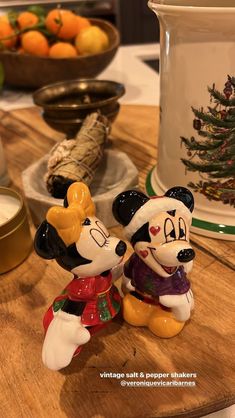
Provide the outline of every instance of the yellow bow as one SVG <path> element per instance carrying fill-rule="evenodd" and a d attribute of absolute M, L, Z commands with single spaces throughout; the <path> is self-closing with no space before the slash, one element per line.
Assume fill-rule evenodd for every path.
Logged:
<path fill-rule="evenodd" d="M 68 188 L 67 195 L 68 207 L 66 208 L 58 206 L 55 206 L 49 209 L 46 216 L 47 221 L 56 229 L 59 235 L 67 246 L 75 242 L 77 242 L 81 234 L 82 224 L 86 218 L 86 217 L 95 215 L 95 206 L 91 198 L 90 192 L 88 187 L 84 183 L 80 182 L 75 182 Z"/>

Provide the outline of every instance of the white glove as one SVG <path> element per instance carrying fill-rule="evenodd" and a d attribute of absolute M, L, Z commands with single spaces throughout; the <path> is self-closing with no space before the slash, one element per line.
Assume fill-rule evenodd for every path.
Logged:
<path fill-rule="evenodd" d="M 90 333 L 81 323 L 81 317 L 76 316 L 59 310 L 55 315 L 48 328 L 45 337 L 42 352 L 42 359 L 45 366 L 52 370 L 58 370 L 65 367 L 70 364 L 74 353 L 78 347 L 86 343 L 90 340 Z"/>
<path fill-rule="evenodd" d="M 116 280 L 122 275 L 123 271 L 124 264 L 122 263 L 121 263 L 116 266 L 112 268 L 111 273 L 112 271 L 112 281 L 114 282 Z"/>
<path fill-rule="evenodd" d="M 129 291 L 133 291 L 135 290 L 135 286 L 134 288 L 131 283 L 131 279 L 127 277 L 123 274 L 122 282 L 122 286 L 128 290 Z"/>
<path fill-rule="evenodd" d="M 190 270 L 191 272 L 193 265 L 193 261 L 195 260 L 192 260 L 188 262 L 183 265 L 184 270 L 186 274 L 190 273 Z"/>
<path fill-rule="evenodd" d="M 191 311 L 194 307 L 194 299 L 193 294 L 191 288 L 188 292 L 180 295 L 167 295 L 161 296 L 159 297 L 159 301 L 162 305 L 172 309 L 172 311 L 175 317 L 178 321 L 180 321 L 184 322 L 190 318 L 190 313 Z"/>

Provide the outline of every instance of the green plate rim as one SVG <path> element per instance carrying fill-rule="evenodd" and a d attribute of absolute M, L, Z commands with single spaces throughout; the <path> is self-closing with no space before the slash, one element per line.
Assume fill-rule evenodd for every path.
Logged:
<path fill-rule="evenodd" d="M 230 225 L 218 224 L 202 220 L 197 218 L 193 218 L 192 221 L 192 226 L 196 228 L 202 229 L 221 234 L 224 234 L 235 235 L 235 226 Z M 151 177 L 154 167 L 149 171 L 149 172 L 146 179 L 146 189 L 148 196 L 152 196 L 156 195 L 151 183 Z"/>

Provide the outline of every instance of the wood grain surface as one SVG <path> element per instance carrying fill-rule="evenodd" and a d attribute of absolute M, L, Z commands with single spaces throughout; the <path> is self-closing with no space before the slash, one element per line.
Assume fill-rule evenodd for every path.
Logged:
<path fill-rule="evenodd" d="M 52 300 L 71 279 L 71 274 L 63 270 L 53 261 L 46 262 L 32 252 L 26 261 L 10 272 L 0 276 L 0 320 L 1 334 L 0 357 L 0 418 L 39 418 L 44 417 L 95 418 L 200 417 L 210 412 L 224 408 L 235 402 L 235 349 L 234 326 L 235 316 L 234 243 L 214 240 L 192 234 L 196 257 L 191 279 L 196 301 L 196 308 L 191 320 L 178 336 L 169 340 L 159 339 L 145 329 L 132 327 L 125 323 L 120 316 L 88 343 L 80 355 L 74 359 L 69 367 L 59 372 L 48 371 L 41 362 L 41 351 L 43 339 L 42 316 Z M 15 188 L 22 190 L 21 172 L 50 149 L 61 136 L 47 127 L 42 120 L 38 109 L 25 109 L 7 113 L 0 111 L 1 126 L 0 131 L 6 153 L 10 175 Z M 157 154 L 156 148 L 158 123 L 158 111 L 156 107 L 133 106 L 122 106 L 120 114 L 113 127 L 111 140 L 114 148 L 127 152 L 140 171 L 140 187 L 144 189 L 146 175 L 155 162 Z M 123 373 L 143 372 L 148 373 L 196 373 L 196 387 L 122 387 L 119 380 L 100 377 L 102 372 Z M 121 228 L 115 227 L 111 231 L 121 237 Z"/>

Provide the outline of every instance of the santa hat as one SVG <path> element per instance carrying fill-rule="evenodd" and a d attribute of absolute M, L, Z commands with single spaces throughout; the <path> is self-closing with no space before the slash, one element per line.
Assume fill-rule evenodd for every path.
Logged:
<path fill-rule="evenodd" d="M 117 196 L 113 204 L 113 212 L 115 219 L 124 226 L 124 231 L 127 239 L 130 240 L 133 235 L 146 223 L 159 213 L 164 212 L 179 211 L 189 224 L 191 224 L 193 207 L 194 207 L 194 199 L 192 193 L 187 189 L 183 187 L 175 187 L 168 190 L 164 196 L 154 196 L 153 198 L 149 198 L 141 192 L 134 190 L 125 191 Z"/>

